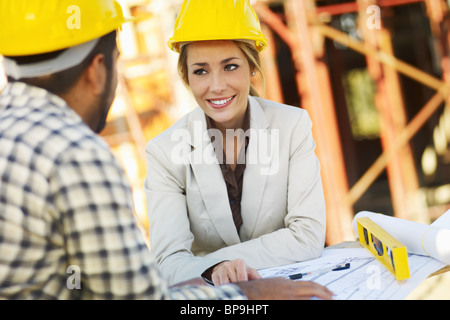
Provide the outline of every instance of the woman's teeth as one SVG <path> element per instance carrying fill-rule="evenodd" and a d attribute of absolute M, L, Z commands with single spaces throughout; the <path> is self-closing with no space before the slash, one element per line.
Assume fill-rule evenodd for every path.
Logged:
<path fill-rule="evenodd" d="M 225 105 L 227 103 L 232 100 L 233 97 L 231 97 L 227 99 L 217 100 L 209 100 L 211 103 L 217 106 Z"/>

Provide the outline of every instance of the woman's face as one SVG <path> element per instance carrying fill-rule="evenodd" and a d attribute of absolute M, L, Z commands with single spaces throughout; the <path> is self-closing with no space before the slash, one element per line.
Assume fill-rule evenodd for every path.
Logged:
<path fill-rule="evenodd" d="M 191 43 L 187 46 L 187 65 L 189 85 L 196 101 L 202 109 L 214 122 L 219 129 L 236 128 L 241 127 L 247 106 L 249 92 L 250 88 L 251 70 L 247 59 L 245 55 L 233 41 L 229 40 L 222 40 L 218 41 L 199 41 Z"/>

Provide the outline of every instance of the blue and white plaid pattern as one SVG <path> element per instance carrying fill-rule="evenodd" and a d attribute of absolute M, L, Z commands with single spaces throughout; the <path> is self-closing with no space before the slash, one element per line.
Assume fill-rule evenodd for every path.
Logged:
<path fill-rule="evenodd" d="M 241 299 L 245 298 L 236 286 L 230 285 L 214 288 L 204 286 L 169 288 L 161 277 L 133 216 L 131 191 L 126 175 L 106 143 L 86 126 L 78 115 L 60 98 L 42 89 L 17 82 L 8 85 L 0 96 L 0 298 L 7 299 Z M 70 277 L 74 275 L 72 270 L 80 270 L 81 290 L 73 286 Z"/>

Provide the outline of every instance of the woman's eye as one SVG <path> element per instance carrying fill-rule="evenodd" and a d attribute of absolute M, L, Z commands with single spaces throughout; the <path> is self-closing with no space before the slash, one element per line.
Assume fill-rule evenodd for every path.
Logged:
<path fill-rule="evenodd" d="M 196 75 L 202 75 L 206 74 L 206 70 L 204 69 L 197 69 L 196 71 L 195 69 L 193 73 Z"/>
<path fill-rule="evenodd" d="M 231 71 L 236 70 L 239 66 L 236 64 L 230 64 L 225 66 L 225 71 Z"/>

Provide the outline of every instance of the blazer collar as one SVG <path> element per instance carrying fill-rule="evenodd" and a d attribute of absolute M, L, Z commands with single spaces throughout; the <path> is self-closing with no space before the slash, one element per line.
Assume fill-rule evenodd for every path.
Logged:
<path fill-rule="evenodd" d="M 267 146 L 267 142 L 271 141 L 270 124 L 262 107 L 257 99 L 253 97 L 249 97 L 250 107 L 250 126 L 251 130 L 249 143 L 247 151 L 246 168 L 244 174 L 241 208 L 243 223 L 240 232 L 240 240 L 245 241 L 252 239 L 252 235 L 258 219 L 262 202 L 263 202 L 264 192 L 269 174 L 273 156 L 272 152 L 266 153 L 263 147 Z"/>
<path fill-rule="evenodd" d="M 257 99 L 251 96 L 249 96 L 250 116 L 250 128 L 259 129 L 268 129 L 270 125 L 269 121 L 267 120 L 266 115 Z"/>

